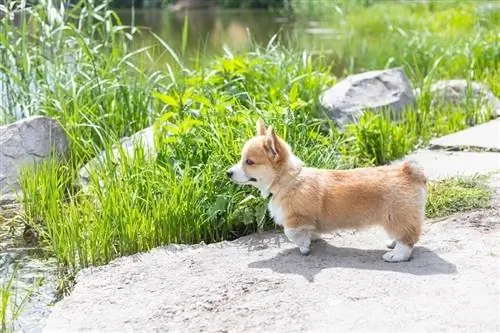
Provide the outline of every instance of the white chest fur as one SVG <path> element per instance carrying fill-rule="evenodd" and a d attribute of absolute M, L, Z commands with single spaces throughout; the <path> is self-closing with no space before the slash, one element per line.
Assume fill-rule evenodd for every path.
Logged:
<path fill-rule="evenodd" d="M 271 200 L 268 205 L 269 212 L 275 223 L 282 226 L 284 223 L 284 213 L 282 209 L 273 202 L 273 200 Z"/>

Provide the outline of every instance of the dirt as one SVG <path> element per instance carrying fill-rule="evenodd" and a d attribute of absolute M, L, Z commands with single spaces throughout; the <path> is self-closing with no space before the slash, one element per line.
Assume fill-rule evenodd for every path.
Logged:
<path fill-rule="evenodd" d="M 44 332 L 288 332 L 418 332 L 426 331 L 481 332 L 500 332 L 500 293 L 499 289 L 500 267 L 500 199 L 496 194 L 493 209 L 460 214 L 438 221 L 427 221 L 422 239 L 408 263 L 386 263 L 381 258 L 384 252 L 385 234 L 379 228 L 328 235 L 312 244 L 310 255 L 304 256 L 278 232 L 269 232 L 211 245 L 183 246 L 174 245 L 155 249 L 149 252 L 118 259 L 107 265 L 82 271 L 73 292 L 55 306 Z"/>

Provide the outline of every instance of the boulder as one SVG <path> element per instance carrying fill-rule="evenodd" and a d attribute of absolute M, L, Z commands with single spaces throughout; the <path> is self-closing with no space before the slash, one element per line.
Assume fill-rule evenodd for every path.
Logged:
<path fill-rule="evenodd" d="M 66 157 L 69 151 L 69 141 L 65 132 L 55 120 L 42 116 L 33 116 L 5 126 L 0 126 L 0 204 L 4 204 L 15 201 L 16 195 L 20 189 L 19 182 L 20 171 L 26 167 L 33 167 L 38 163 L 51 157 L 53 152 L 55 158 L 62 158 Z"/>
<path fill-rule="evenodd" d="M 430 90 L 431 96 L 433 96 L 432 103 L 435 105 L 441 103 L 451 103 L 449 104 L 464 106 L 468 102 L 478 105 L 482 105 L 484 112 L 488 107 L 492 112 L 494 117 L 500 116 L 500 100 L 492 93 L 487 85 L 481 82 L 469 81 L 462 79 L 454 79 L 452 80 L 441 80 L 436 82 L 431 85 Z"/>
<path fill-rule="evenodd" d="M 328 115 L 335 123 L 341 127 L 349 123 L 356 122 L 365 110 L 379 111 L 389 109 L 395 112 L 396 115 L 402 112 L 406 107 L 414 104 L 416 100 L 412 87 L 403 69 L 400 67 L 383 70 L 379 70 L 366 72 L 349 76 L 324 92 L 320 97 L 320 103 L 322 107 Z"/>
<path fill-rule="evenodd" d="M 113 161 L 117 163 L 121 155 L 120 151 L 122 150 L 128 158 L 134 158 L 135 154 L 136 148 L 142 148 L 146 156 L 153 158 L 155 158 L 157 154 L 155 148 L 154 132 L 153 125 L 136 133 L 131 136 L 120 139 L 120 147 L 114 146 L 112 150 Z M 80 183 L 84 191 L 88 190 L 88 185 L 90 181 L 91 173 L 101 168 L 105 165 L 107 155 L 105 151 L 101 151 L 96 157 L 91 160 L 79 171 Z"/>

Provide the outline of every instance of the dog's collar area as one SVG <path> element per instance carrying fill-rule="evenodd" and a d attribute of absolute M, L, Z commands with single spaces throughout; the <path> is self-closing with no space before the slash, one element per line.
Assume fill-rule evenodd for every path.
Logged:
<path fill-rule="evenodd" d="M 267 194 L 266 198 L 270 198 L 274 195 L 273 194 L 270 190 L 273 186 L 276 181 L 276 180 L 269 186 L 268 187 L 266 192 Z M 302 170 L 302 166 L 300 166 L 296 172 L 296 173 L 292 175 L 292 180 L 291 178 L 290 182 L 294 180 L 298 177 Z M 277 193 L 278 192 L 279 192 L 283 189 L 278 189 Z M 287 185 L 286 187 L 288 187 Z"/>
<path fill-rule="evenodd" d="M 268 191 L 267 195 L 263 196 L 264 199 L 272 199 L 273 195 L 273 193 L 269 192 Z"/>

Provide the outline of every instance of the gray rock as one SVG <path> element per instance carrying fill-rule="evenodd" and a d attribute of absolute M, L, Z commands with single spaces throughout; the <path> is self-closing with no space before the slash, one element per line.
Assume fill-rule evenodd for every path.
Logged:
<path fill-rule="evenodd" d="M 463 79 L 455 79 L 453 80 L 441 80 L 432 84 L 430 88 L 430 92 L 433 97 L 432 103 L 435 105 L 441 103 L 450 103 L 454 105 L 459 105 L 464 106 L 467 101 L 477 105 L 478 104 L 482 105 L 486 112 L 486 108 L 490 108 L 494 116 L 500 116 L 500 100 L 492 93 L 487 85 L 483 83 L 473 81 L 469 82 Z"/>
<path fill-rule="evenodd" d="M 117 146 L 114 146 L 112 151 L 113 161 L 118 162 L 120 158 L 120 150 L 122 150 L 128 158 L 134 158 L 136 149 L 135 148 L 141 147 L 147 157 L 155 158 L 157 153 L 155 149 L 154 134 L 153 126 L 151 126 L 142 130 L 129 137 L 125 137 L 120 140 L 121 148 Z M 88 186 L 90 182 L 91 174 L 101 168 L 105 166 L 107 156 L 106 151 L 101 151 L 96 157 L 91 160 L 79 171 L 80 183 L 84 191 L 88 190 Z"/>
<path fill-rule="evenodd" d="M 320 97 L 320 103 L 323 108 L 331 119 L 335 121 L 337 125 L 342 126 L 355 121 L 361 116 L 366 109 L 377 110 L 391 109 L 397 114 L 403 111 L 405 107 L 412 105 L 416 102 L 412 87 L 407 77 L 401 67 L 391 69 L 372 71 L 349 76 L 324 92 Z"/>
<path fill-rule="evenodd" d="M 16 195 L 20 194 L 19 177 L 21 170 L 26 167 L 33 167 L 38 163 L 51 157 L 51 153 L 54 152 L 54 157 L 60 159 L 65 157 L 69 151 L 69 141 L 65 132 L 55 120 L 41 116 L 33 116 L 5 126 L 0 126 L 0 204 L 12 202 L 16 200 Z"/>

